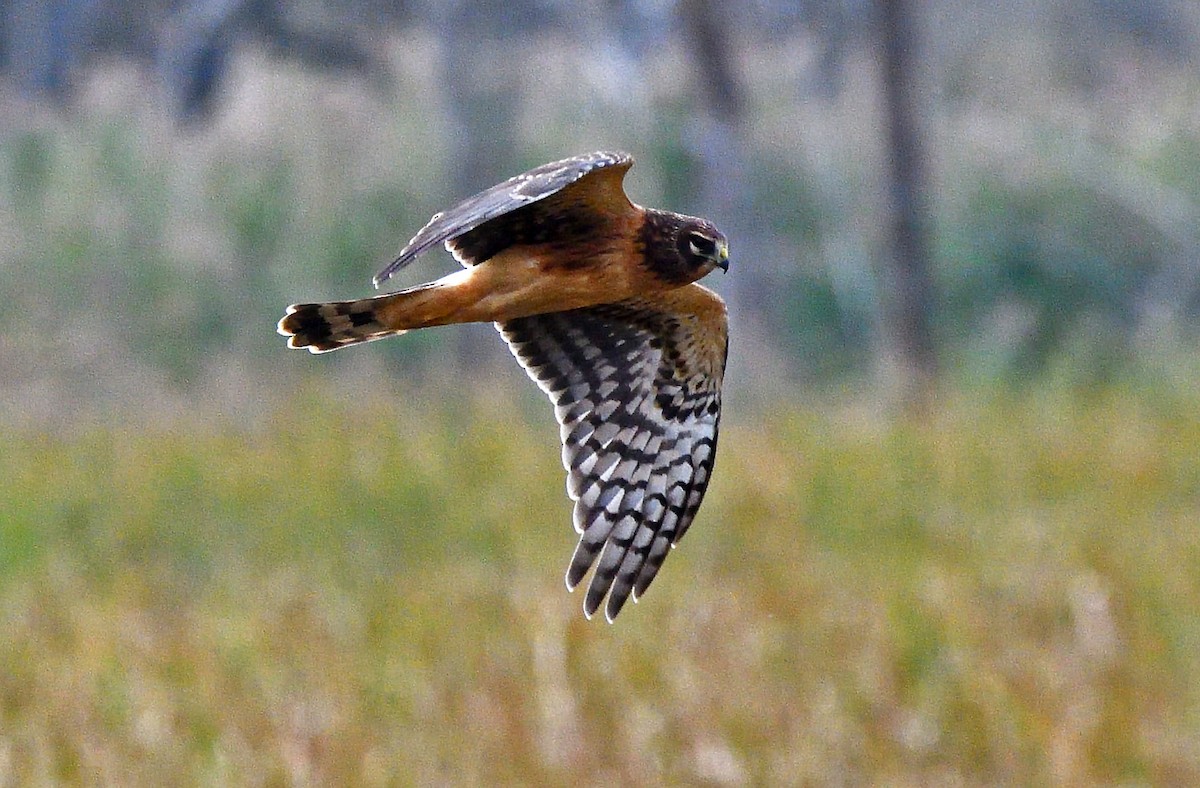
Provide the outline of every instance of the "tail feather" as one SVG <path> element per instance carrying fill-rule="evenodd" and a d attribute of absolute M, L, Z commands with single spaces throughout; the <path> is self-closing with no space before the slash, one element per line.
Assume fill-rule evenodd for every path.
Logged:
<path fill-rule="evenodd" d="M 278 333 L 289 338 L 288 345 L 293 348 L 306 348 L 315 353 L 327 352 L 343 347 L 401 334 L 409 330 L 450 323 L 492 318 L 488 314 L 471 310 L 477 300 L 473 293 L 457 281 L 470 272 L 463 270 L 437 281 L 393 293 L 358 300 L 291 305 L 278 324 Z"/>
<path fill-rule="evenodd" d="M 314 354 L 328 352 L 346 346 L 370 341 L 404 333 L 404 329 L 398 329 L 384 324 L 381 306 L 382 297 L 351 301 L 290 305 L 278 325 L 278 333 L 289 338 L 288 346 L 292 348 L 306 348 Z"/>
<path fill-rule="evenodd" d="M 288 348 L 306 348 L 313 353 L 324 353 L 351 345 L 397 335 L 429 324 L 426 305 L 434 288 L 427 286 L 354 301 L 332 301 L 324 303 L 293 303 L 280 321 L 278 332 L 288 337 Z"/>

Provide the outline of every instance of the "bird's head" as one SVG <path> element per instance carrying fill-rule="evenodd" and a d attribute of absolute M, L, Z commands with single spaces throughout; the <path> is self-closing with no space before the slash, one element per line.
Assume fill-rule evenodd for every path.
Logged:
<path fill-rule="evenodd" d="M 727 270 L 729 263 L 728 242 L 724 235 L 709 220 L 663 211 L 647 210 L 641 234 L 641 241 L 646 263 L 653 273 L 664 282 L 677 286 L 697 281 L 717 268 Z"/>
<path fill-rule="evenodd" d="M 717 267 L 727 272 L 729 264 L 729 254 L 727 238 L 708 220 L 697 219 L 681 226 L 676 238 L 676 249 L 685 263 L 697 273 L 696 279 L 705 276 Z"/>

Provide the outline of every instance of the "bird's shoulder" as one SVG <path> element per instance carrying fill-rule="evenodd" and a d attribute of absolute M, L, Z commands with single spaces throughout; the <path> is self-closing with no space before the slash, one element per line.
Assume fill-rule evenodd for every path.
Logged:
<path fill-rule="evenodd" d="M 635 214 L 638 210 L 623 192 L 623 177 L 634 163 L 633 156 L 620 152 L 599 151 L 541 165 L 493 186 L 435 215 L 404 247 L 393 262 L 374 278 L 377 285 L 425 251 L 442 242 L 464 266 L 473 266 L 514 245 L 548 243 L 568 238 L 581 238 L 604 232 L 606 222 Z"/>

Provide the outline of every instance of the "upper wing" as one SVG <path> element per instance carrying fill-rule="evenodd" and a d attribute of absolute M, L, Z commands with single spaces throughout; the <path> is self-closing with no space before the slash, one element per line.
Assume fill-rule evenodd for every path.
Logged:
<path fill-rule="evenodd" d="M 497 326 L 516 358 L 554 403 L 561 434 L 568 495 L 575 501 L 573 520 L 580 539 L 567 573 L 567 587 L 574 589 L 604 549 L 585 598 L 585 613 L 590 617 L 607 597 L 606 616 L 611 622 L 632 592 L 635 601 L 649 586 L 670 549 L 684 534 L 701 503 L 714 463 L 720 411 L 720 391 L 726 355 L 727 323 L 724 304 L 718 296 L 696 283 L 660 296 L 510 320 Z"/>
<path fill-rule="evenodd" d="M 501 217 L 512 214 L 578 184 L 572 191 L 577 198 L 581 194 L 591 199 L 559 201 L 559 205 L 544 206 L 546 213 L 554 215 L 573 202 L 584 211 L 575 211 L 580 216 L 568 218 L 567 223 L 589 225 L 586 209 L 614 212 L 632 209 L 620 183 L 633 162 L 633 157 L 617 152 L 594 152 L 542 165 L 490 188 L 433 217 L 403 248 L 395 260 L 373 278 L 376 288 L 421 253 L 444 241 L 464 266 L 481 262 L 512 243 L 552 239 L 536 237 L 554 228 L 560 232 L 565 228 L 563 222 L 540 222 L 540 213 L 525 211 L 524 215 L 490 226 Z M 590 226 L 566 227 L 576 233 L 592 230 Z"/>

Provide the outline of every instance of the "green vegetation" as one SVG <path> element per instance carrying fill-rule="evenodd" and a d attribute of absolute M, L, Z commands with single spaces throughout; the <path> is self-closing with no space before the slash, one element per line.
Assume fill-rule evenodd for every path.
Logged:
<path fill-rule="evenodd" d="M 586 621 L 560 579 L 573 543 L 549 415 L 521 416 L 536 395 L 524 389 L 439 407 L 434 390 L 407 389 L 357 400 L 301 393 L 251 425 L 194 417 L 134 430 L 117 425 L 51 434 L 30 428 L 9 433 L 0 450 L 3 568 L 0 579 L 0 769 L 23 784 L 52 780 L 210 784 L 470 782 L 817 782 L 1190 783 L 1199 779 L 1200 545 L 1194 537 L 1200 474 L 1200 402 L 1124 391 L 945 399 L 925 418 L 890 418 L 865 407 L 783 410 L 756 422 L 731 412 L 709 502 L 645 599 L 613 625 Z"/>
<path fill-rule="evenodd" d="M 399 72 L 397 104 L 268 62 L 246 65 L 249 92 L 294 97 L 268 106 L 234 101 L 210 126 L 182 135 L 152 106 L 128 95 L 120 73 L 100 77 L 117 99 L 72 119 L 26 120 L 0 135 L 0 260 L 8 276 L 0 284 L 0 323 L 12 353 L 43 356 L 27 373 L 46 391 L 89 384 L 118 399 L 131 378 L 155 399 L 196 388 L 216 364 L 245 364 L 273 374 L 289 368 L 270 329 L 286 302 L 365 294 L 372 274 L 430 214 L 458 196 L 449 185 L 453 154 L 434 114 L 410 112 L 431 85 L 420 70 Z M 1141 92 L 1119 108 L 1052 82 L 1030 97 L 1016 88 L 1015 105 L 962 102 L 939 104 L 929 166 L 937 175 L 933 225 L 937 303 L 935 331 L 944 368 L 952 375 L 1001 381 L 1034 379 L 1058 358 L 1075 356 L 1078 383 L 1109 382 L 1134 355 L 1187 353 L 1197 337 L 1196 206 L 1200 204 L 1200 140 L 1190 114 L 1192 89 Z M 735 279 L 715 282 L 778 346 L 770 348 L 806 379 L 837 383 L 870 375 L 881 296 L 875 265 L 881 244 L 878 126 L 861 120 L 875 111 L 872 90 L 852 90 L 812 107 L 777 102 L 792 89 L 772 67 L 748 80 L 753 133 L 745 142 L 745 201 L 722 207 L 735 250 Z M 577 117 L 577 103 L 528 99 L 529 137 L 498 170 L 506 173 L 589 146 L 627 147 L 640 157 L 628 186 L 638 201 L 685 210 L 709 210 L 686 139 L 690 107 L 672 103 L 660 126 L 646 127 L 638 107 L 606 107 L 596 116 Z M 393 367 L 420 368 L 436 348 L 459 349 L 437 334 L 379 348 Z M 434 253 L 396 283 L 410 285 L 454 265 Z M 1148 84 L 1195 81 L 1193 71 L 1161 64 Z M 1118 113 L 1104 133 L 1082 134 L 1075 118 Z M 571 107 L 572 141 L 552 121 L 562 106 Z M 557 86 L 562 98 L 576 90 L 569 80 Z M 1000 73 L 984 80 L 988 85 L 1009 83 Z M 66 352 L 43 354 L 47 342 Z"/>
<path fill-rule="evenodd" d="M 446 204 L 452 149 L 430 42 L 417 35 L 396 45 L 394 101 L 251 53 L 212 126 L 176 131 L 135 74 L 98 67 L 77 113 L 53 118 L 9 95 L 0 143 L 0 428 L 0 783 L 213 784 L 698 784 L 1200 784 L 1200 368 L 1195 343 L 1200 155 L 1193 68 L 1118 57 L 1120 80 L 1099 93 L 1050 80 L 1046 52 L 992 35 L 930 112 L 942 393 L 923 416 L 882 414 L 867 399 L 815 395 L 868 377 L 876 356 L 879 138 L 870 61 L 850 67 L 848 88 L 827 99 L 802 99 L 800 41 L 739 61 L 747 88 L 746 167 L 751 196 L 728 207 L 754 253 L 718 282 L 757 339 L 736 333 L 722 446 L 709 501 L 641 605 L 627 608 L 616 626 L 586 621 L 561 580 L 574 541 L 550 410 L 507 358 L 499 375 L 473 339 L 504 354 L 490 328 L 426 332 L 321 359 L 286 351 L 272 329 L 287 302 L 367 294 L 370 274 L 433 212 Z M 507 171 L 591 147 L 626 147 L 640 156 L 629 190 L 642 203 L 696 211 L 703 185 L 684 176 L 696 130 L 671 48 L 656 61 L 652 105 L 580 98 L 582 51 L 549 48 L 521 108 L 522 143 Z M 397 284 L 419 282 L 454 265 L 431 254 Z"/>

